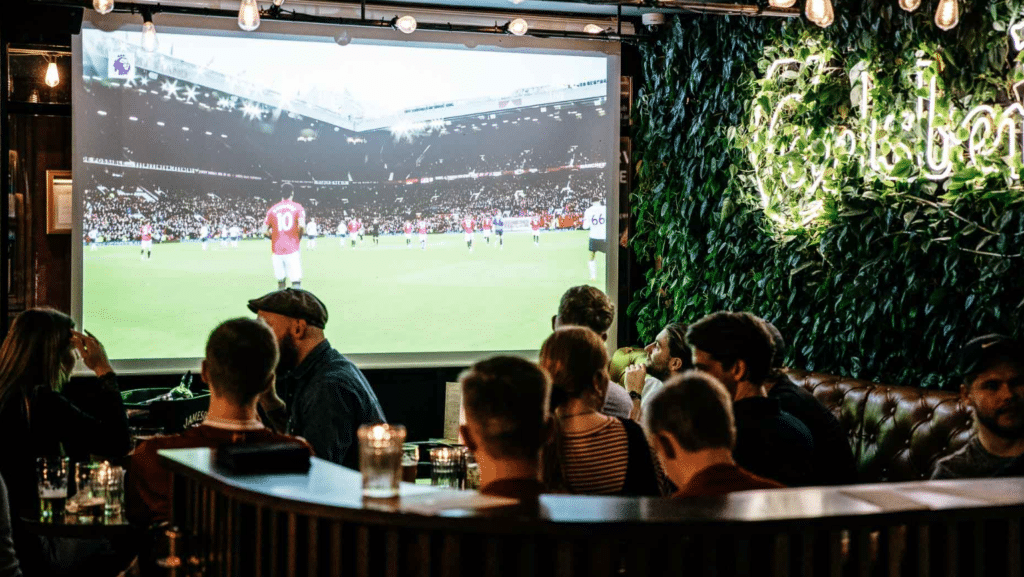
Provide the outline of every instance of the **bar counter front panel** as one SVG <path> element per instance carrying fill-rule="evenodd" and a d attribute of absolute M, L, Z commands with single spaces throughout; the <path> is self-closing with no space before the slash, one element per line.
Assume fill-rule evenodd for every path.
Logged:
<path fill-rule="evenodd" d="M 210 449 L 160 450 L 161 459 L 175 475 L 172 503 L 173 524 L 183 533 L 181 574 L 239 576 L 442 576 L 803 575 L 807 576 L 888 575 L 1021 575 L 1021 518 L 1024 513 L 1024 478 L 959 481 L 937 481 L 742 492 L 719 498 L 681 500 L 548 495 L 531 505 L 459 491 L 402 483 L 397 500 L 362 500 L 360 473 L 313 457 L 309 474 L 232 476 L 215 467 Z"/>

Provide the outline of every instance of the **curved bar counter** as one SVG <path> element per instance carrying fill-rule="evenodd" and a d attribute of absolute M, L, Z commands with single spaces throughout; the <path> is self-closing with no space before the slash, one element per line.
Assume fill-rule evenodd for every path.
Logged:
<path fill-rule="evenodd" d="M 357 472 L 314 458 L 309 474 L 233 476 L 217 470 L 210 449 L 160 450 L 161 460 L 175 475 L 172 503 L 173 524 L 183 532 L 193 574 L 236 576 L 446 576 L 781 575 L 1021 575 L 1021 518 L 1024 513 L 1024 478 L 925 482 L 743 492 L 721 498 L 680 500 L 546 495 L 531 506 L 471 493 L 402 483 L 400 499 L 365 502 L 361 497 L 361 476 Z"/>

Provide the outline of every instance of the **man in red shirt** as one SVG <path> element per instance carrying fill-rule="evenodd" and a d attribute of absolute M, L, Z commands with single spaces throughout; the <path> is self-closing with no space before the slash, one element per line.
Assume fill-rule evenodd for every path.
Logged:
<path fill-rule="evenodd" d="M 492 220 L 490 217 L 484 216 L 482 220 L 482 231 L 484 239 L 486 244 L 489 244 L 489 241 L 492 229 Z"/>
<path fill-rule="evenodd" d="M 475 226 L 475 221 L 472 217 L 467 215 L 462 222 L 465 234 L 465 241 L 470 252 L 472 252 L 473 246 Z"/>
<path fill-rule="evenodd" d="M 153 227 L 149 221 L 145 221 L 140 230 L 141 245 L 140 260 L 147 260 L 151 258 L 152 241 Z"/>
<path fill-rule="evenodd" d="M 406 241 L 407 248 L 411 248 L 411 240 L 413 227 L 411 223 L 407 220 L 404 224 L 404 233 Z"/>
<path fill-rule="evenodd" d="M 275 433 L 263 426 L 257 411 L 258 396 L 275 389 L 275 372 L 279 357 L 275 335 L 266 323 L 257 319 L 237 318 L 222 323 L 209 335 L 202 367 L 202 380 L 210 386 L 210 402 L 207 415 L 202 423 L 179 434 L 153 438 L 140 444 L 132 454 L 126 494 L 126 513 L 132 523 L 144 528 L 168 520 L 170 511 L 171 473 L 160 464 L 156 452 L 161 449 L 204 447 L 216 448 L 224 444 L 293 442 L 311 451 L 309 444 L 299 438 Z"/>
<path fill-rule="evenodd" d="M 357 219 L 354 218 L 348 222 L 348 233 L 351 243 L 351 247 L 355 249 L 357 238 L 359 231 L 359 223 Z"/>
<path fill-rule="evenodd" d="M 268 210 L 264 223 L 265 229 L 270 230 L 272 246 L 272 260 L 275 277 L 278 282 L 278 289 L 284 289 L 286 285 L 286 277 L 291 280 L 293 287 L 297 288 L 301 286 L 302 271 L 299 250 L 299 243 L 305 228 L 305 212 L 302 206 L 292 200 L 294 189 L 290 183 L 285 183 L 282 187 L 282 200 Z"/>
<path fill-rule="evenodd" d="M 533 233 L 533 238 L 535 246 L 539 246 L 540 229 L 541 223 L 541 219 L 539 215 L 534 215 L 531 219 L 531 226 Z"/>
<path fill-rule="evenodd" d="M 725 386 L 709 374 L 697 371 L 688 371 L 666 381 L 663 388 L 655 394 L 644 414 L 646 429 L 666 474 L 679 489 L 672 497 L 717 496 L 736 491 L 782 488 L 783 484 L 754 474 L 738 466 L 733 458 L 732 452 L 736 441 L 736 428 L 732 408 L 732 398 Z"/>

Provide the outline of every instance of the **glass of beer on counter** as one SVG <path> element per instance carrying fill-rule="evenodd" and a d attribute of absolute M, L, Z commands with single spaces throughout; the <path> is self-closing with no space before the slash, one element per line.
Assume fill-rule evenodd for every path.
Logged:
<path fill-rule="evenodd" d="M 63 513 L 68 493 L 69 461 L 67 457 L 41 457 L 36 459 L 37 467 L 37 483 L 40 502 L 40 520 L 49 521 Z"/>
<path fill-rule="evenodd" d="M 406 428 L 400 425 L 378 424 L 374 425 L 362 425 L 357 432 L 359 443 L 360 457 L 359 462 L 362 475 L 363 496 L 367 498 L 386 499 L 398 496 L 402 469 L 403 447 L 406 436 Z"/>

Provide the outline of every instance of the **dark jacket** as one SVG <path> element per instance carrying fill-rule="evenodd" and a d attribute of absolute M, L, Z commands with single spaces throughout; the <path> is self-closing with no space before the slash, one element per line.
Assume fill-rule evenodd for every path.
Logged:
<path fill-rule="evenodd" d="M 756 475 L 777 481 L 788 487 L 811 485 L 814 444 L 810 430 L 791 414 L 782 411 L 777 400 L 764 397 L 750 397 L 734 402 L 734 414 L 737 431 L 736 444 L 733 452 L 736 464 Z"/>
<path fill-rule="evenodd" d="M 317 457 L 354 469 L 358 469 L 358 445 L 356 432 L 360 425 L 386 422 L 383 411 L 375 394 L 359 369 L 324 340 L 294 369 L 278 380 L 278 390 L 287 406 L 288 420 L 284 433 L 306 439 L 312 447 Z"/>
<path fill-rule="evenodd" d="M 768 393 L 768 398 L 778 400 L 781 409 L 799 419 L 809 430 L 813 438 L 814 445 L 813 462 L 814 470 L 810 484 L 825 485 L 855 484 L 857 475 L 856 465 L 852 448 L 837 418 L 808 391 L 792 382 L 788 377 L 782 376 Z"/>

